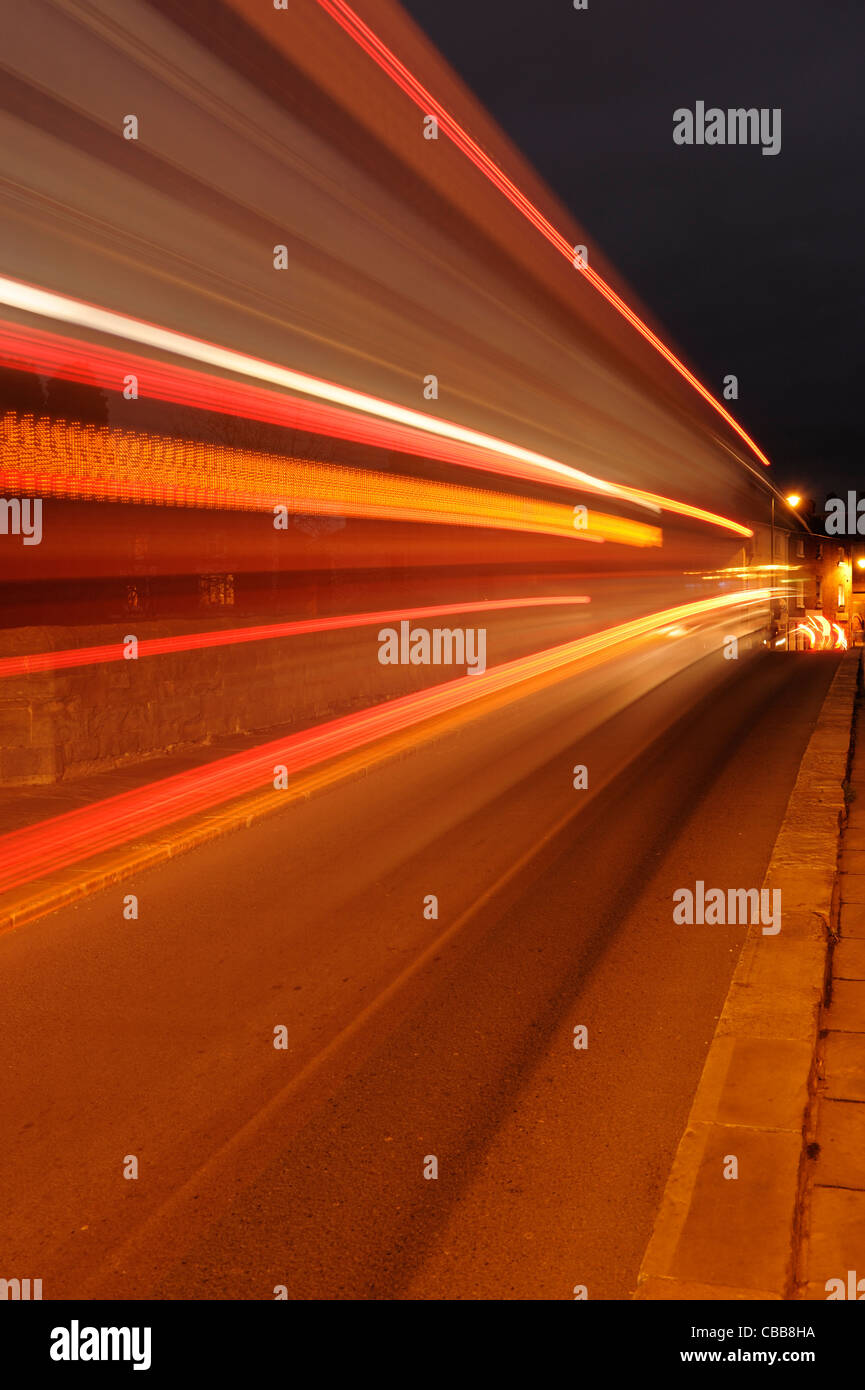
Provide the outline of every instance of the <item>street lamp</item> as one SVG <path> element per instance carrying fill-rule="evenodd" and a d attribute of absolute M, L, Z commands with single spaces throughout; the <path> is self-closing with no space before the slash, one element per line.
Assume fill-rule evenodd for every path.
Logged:
<path fill-rule="evenodd" d="M 785 498 L 787 502 L 791 507 L 796 508 L 802 500 L 800 494 L 792 493 Z"/>

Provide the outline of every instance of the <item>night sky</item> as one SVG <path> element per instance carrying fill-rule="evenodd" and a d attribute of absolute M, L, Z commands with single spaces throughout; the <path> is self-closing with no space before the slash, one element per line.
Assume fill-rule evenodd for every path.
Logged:
<path fill-rule="evenodd" d="M 587 11 L 575 11 L 570 0 L 403 0 L 406 8 L 647 304 L 691 366 L 718 395 L 727 372 L 739 377 L 739 400 L 729 406 L 773 461 L 775 483 L 811 492 L 818 504 L 837 488 L 864 487 L 863 237 L 865 4 L 860 0 L 592 0 Z M 672 111 L 700 101 L 708 107 L 782 108 L 782 146 L 777 156 L 764 156 L 759 146 L 675 146 Z"/>

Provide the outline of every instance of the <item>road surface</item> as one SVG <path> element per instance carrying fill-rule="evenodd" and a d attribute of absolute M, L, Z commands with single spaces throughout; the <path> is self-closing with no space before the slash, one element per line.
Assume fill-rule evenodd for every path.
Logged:
<path fill-rule="evenodd" d="M 291 1298 L 566 1299 L 582 1284 L 592 1300 L 629 1297 L 744 933 L 741 927 L 674 926 L 671 894 L 682 886 L 759 887 L 806 742 L 838 661 L 769 654 L 735 670 L 711 700 L 699 705 L 585 805 L 569 781 L 576 750 L 590 766 L 634 743 L 638 710 L 622 716 L 580 750 L 532 744 L 524 701 L 82 903 L 0 938 L 0 1006 L 3 1024 L 2 1276 L 43 1278 L 44 1297 L 272 1298 L 281 1285 Z M 124 920 L 122 899 L 135 891 L 139 919 Z M 574 1050 L 576 1026 L 588 1027 L 588 1049 Z M 424 916 L 424 900 L 435 894 L 439 917 Z M 284 1026 L 287 1047 L 274 1047 L 275 1030 Z"/>

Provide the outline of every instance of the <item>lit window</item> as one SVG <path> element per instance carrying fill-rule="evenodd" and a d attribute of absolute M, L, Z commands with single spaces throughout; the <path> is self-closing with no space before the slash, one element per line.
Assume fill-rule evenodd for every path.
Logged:
<path fill-rule="evenodd" d="M 199 576 L 198 581 L 200 602 L 204 607 L 221 606 L 232 606 L 234 602 L 234 576 L 230 574 L 210 574 Z"/>

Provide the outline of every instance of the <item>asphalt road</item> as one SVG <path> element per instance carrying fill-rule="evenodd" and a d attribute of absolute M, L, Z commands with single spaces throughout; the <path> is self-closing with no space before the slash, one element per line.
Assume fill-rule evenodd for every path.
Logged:
<path fill-rule="evenodd" d="M 516 740 L 521 714 L 512 710 L 199 850 L 0 939 L 0 1011 L 3 1015 L 0 1276 L 43 1278 L 44 1297 L 272 1298 L 281 1284 L 292 1298 L 571 1298 L 578 1283 L 594 1298 L 628 1298 L 744 933 L 741 927 L 674 926 L 671 894 L 681 886 L 759 887 L 802 754 L 837 660 L 769 655 L 745 666 L 574 814 L 570 748 L 544 747 L 541 730 L 503 759 L 503 728 Z M 579 750 L 618 766 L 640 713 L 631 711 Z M 123 897 L 136 892 L 138 920 L 123 919 Z M 439 919 L 423 916 L 426 894 L 438 895 Z M 588 1027 L 588 1049 L 574 1050 L 574 1027 Z M 135 1155 L 139 1177 L 123 1177 Z M 272 1044 L 284 1024 L 287 1048 Z M 435 1155 L 439 1176 L 423 1177 Z"/>

